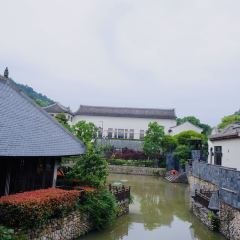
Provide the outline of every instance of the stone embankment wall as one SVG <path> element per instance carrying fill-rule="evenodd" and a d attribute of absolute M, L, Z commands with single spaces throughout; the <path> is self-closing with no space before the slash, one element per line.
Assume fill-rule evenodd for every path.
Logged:
<path fill-rule="evenodd" d="M 156 168 L 142 167 L 129 166 L 125 166 L 109 165 L 109 173 L 119 174 L 123 174 L 140 175 L 146 175 L 150 176 L 159 175 L 160 172 L 165 169 L 160 168 Z"/>
<path fill-rule="evenodd" d="M 25 231 L 20 231 L 21 235 L 23 232 L 28 240 L 71 240 L 76 238 L 87 233 L 88 232 L 92 229 L 92 227 L 88 218 L 88 217 L 82 214 L 78 211 L 75 211 L 62 218 L 54 219 L 50 220 L 49 222 L 38 228 L 35 228 L 24 232 Z"/>
<path fill-rule="evenodd" d="M 231 206 L 223 201 L 224 200 L 220 200 L 220 204 L 218 216 L 219 216 L 219 232 L 221 232 L 227 239 L 234 240 L 240 240 L 240 210 Z M 196 202 L 195 203 L 192 199 L 191 203 L 191 207 L 194 215 L 195 215 L 206 225 L 211 229 L 212 229 L 212 224 L 208 216 L 211 211 L 207 208 Z M 197 185 L 202 189 L 212 191 L 218 191 L 219 189 L 218 185 L 202 179 L 198 177 L 190 175 L 189 173 L 188 179 L 190 186 L 190 190 L 192 190 L 193 189 L 195 185 Z"/>
<path fill-rule="evenodd" d="M 90 231 L 94 229 L 90 222 L 88 217 L 79 211 L 75 211 L 62 218 L 54 219 L 51 220 L 47 223 L 40 227 L 25 231 L 21 230 L 18 231 L 19 235 L 25 235 L 27 240 L 71 240 L 75 239 L 80 236 L 87 234 Z M 119 211 L 116 217 L 119 217 L 129 212 L 129 200 L 127 199 L 121 202 L 118 202 Z"/>

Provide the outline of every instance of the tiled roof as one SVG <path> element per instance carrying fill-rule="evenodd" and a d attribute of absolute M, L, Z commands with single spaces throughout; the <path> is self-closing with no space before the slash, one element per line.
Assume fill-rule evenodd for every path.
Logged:
<path fill-rule="evenodd" d="M 240 137 L 240 123 L 238 122 L 234 123 L 229 125 L 224 129 L 218 133 L 210 135 L 209 138 L 209 139 L 213 141 L 216 140 L 229 139 L 236 138 Z"/>
<path fill-rule="evenodd" d="M 120 117 L 141 118 L 166 119 L 176 119 L 175 110 L 173 109 L 162 109 L 142 108 L 132 108 L 116 107 L 112 107 L 92 106 L 80 105 L 79 109 L 73 114 L 76 115 L 80 115 L 97 116 L 101 116 Z"/>
<path fill-rule="evenodd" d="M 84 152 L 85 148 L 82 142 L 80 141 L 55 120 L 50 115 L 37 105 L 21 91 L 16 87 L 11 79 L 5 78 L 0 75 L 0 156 L 64 156 L 79 155 Z"/>
<path fill-rule="evenodd" d="M 46 107 L 43 107 L 43 109 L 49 113 L 68 113 L 72 115 L 73 115 L 73 114 L 70 109 L 69 107 L 66 107 L 62 105 L 59 103 L 55 103 Z"/>

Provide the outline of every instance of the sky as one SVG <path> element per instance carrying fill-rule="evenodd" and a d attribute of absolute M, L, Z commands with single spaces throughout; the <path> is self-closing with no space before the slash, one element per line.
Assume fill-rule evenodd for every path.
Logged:
<path fill-rule="evenodd" d="M 214 126 L 218 124 L 223 116 L 231 114 L 240 108 L 240 16 L 239 12 L 240 4 L 239 0 L 99 0 L 0 0 L 1 11 L 0 18 L 0 74 L 8 65 L 10 77 L 16 81 L 30 86 L 54 100 L 66 106 L 70 106 L 73 111 L 77 110 L 80 104 L 87 105 L 154 108 L 175 108 L 178 117 L 193 115 L 199 118 L 203 122 Z"/>

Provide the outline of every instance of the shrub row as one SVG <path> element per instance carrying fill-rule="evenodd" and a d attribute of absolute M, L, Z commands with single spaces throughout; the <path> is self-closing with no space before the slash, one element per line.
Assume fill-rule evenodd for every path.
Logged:
<path fill-rule="evenodd" d="M 130 150 L 126 150 L 122 152 L 114 152 L 112 156 L 113 157 L 116 159 L 123 159 L 127 160 L 131 159 L 136 160 L 142 160 L 147 159 L 146 155 L 143 152 L 139 151 Z"/>
<path fill-rule="evenodd" d="M 60 189 L 54 189 L 46 189 L 27 192 L 6 196 L 0 198 L 0 222 L 8 227 L 21 228 L 23 229 L 38 226 L 44 223 L 49 219 L 63 216 L 66 213 L 75 209 L 79 201 L 79 197 L 80 193 L 76 190 L 68 191 Z"/>

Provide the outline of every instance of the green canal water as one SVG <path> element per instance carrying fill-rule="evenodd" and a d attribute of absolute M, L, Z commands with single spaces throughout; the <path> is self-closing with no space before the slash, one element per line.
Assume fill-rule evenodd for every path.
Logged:
<path fill-rule="evenodd" d="M 108 228 L 99 232 L 92 232 L 85 236 L 80 237 L 79 240 L 221 240 L 225 239 L 219 234 L 209 231 L 207 227 L 202 224 L 189 210 L 189 198 L 188 185 L 182 184 L 172 184 L 160 179 L 156 177 L 125 175 L 111 175 L 109 178 L 109 182 L 119 181 L 124 179 L 129 181 L 125 185 L 131 185 L 131 192 L 134 197 L 134 203 L 130 206 L 130 210 L 129 214 L 119 218 Z"/>

